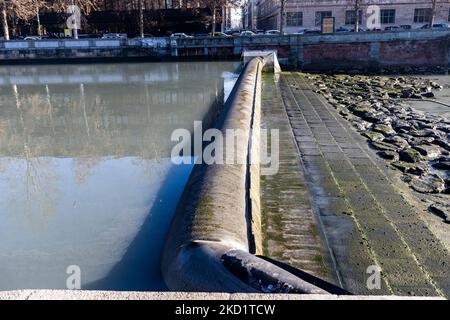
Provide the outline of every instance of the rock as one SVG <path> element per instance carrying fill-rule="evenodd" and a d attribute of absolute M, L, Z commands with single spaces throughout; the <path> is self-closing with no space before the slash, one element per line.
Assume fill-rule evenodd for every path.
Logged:
<path fill-rule="evenodd" d="M 383 141 L 394 145 L 400 148 L 401 149 L 403 149 L 409 146 L 408 142 L 403 138 L 399 136 L 393 136 L 391 137 L 385 138 Z"/>
<path fill-rule="evenodd" d="M 429 98 L 434 98 L 435 96 L 433 92 L 425 92 L 421 94 L 422 97 Z"/>
<path fill-rule="evenodd" d="M 372 129 L 374 131 L 379 132 L 385 135 L 389 135 L 394 134 L 396 133 L 394 129 L 389 125 L 381 124 L 375 124 Z"/>
<path fill-rule="evenodd" d="M 397 161 L 399 160 L 399 156 L 397 152 L 393 151 L 380 151 L 376 153 L 382 158 L 388 160 Z"/>
<path fill-rule="evenodd" d="M 370 131 L 366 131 L 361 134 L 366 137 L 371 141 L 381 141 L 385 138 L 381 133 Z"/>
<path fill-rule="evenodd" d="M 384 142 L 378 141 L 371 141 L 371 146 L 376 149 L 378 150 L 387 151 L 397 151 L 398 149 L 395 145 Z"/>
<path fill-rule="evenodd" d="M 424 130 L 411 130 L 410 129 L 409 134 L 415 137 L 431 137 L 435 135 L 435 131 L 433 130 L 426 129 Z"/>
<path fill-rule="evenodd" d="M 412 147 L 416 150 L 423 156 L 428 160 L 433 160 L 439 157 L 441 154 L 440 148 L 436 146 L 430 145 L 417 145 Z"/>
<path fill-rule="evenodd" d="M 442 170 L 450 170 L 450 157 L 447 157 L 443 156 L 434 161 L 436 162 L 432 163 L 432 165 L 435 169 Z"/>
<path fill-rule="evenodd" d="M 399 119 L 392 121 L 392 127 L 396 129 L 403 129 L 409 131 L 411 128 L 411 124 L 409 122 L 402 120 L 397 120 Z"/>
<path fill-rule="evenodd" d="M 429 206 L 429 210 L 441 217 L 446 221 L 444 222 L 450 223 L 450 207 L 449 205 L 437 204 L 437 203 Z"/>
<path fill-rule="evenodd" d="M 402 89 L 400 92 L 400 98 L 411 98 L 416 93 L 414 88 L 405 88 L 407 89 Z"/>
<path fill-rule="evenodd" d="M 401 161 L 396 161 L 391 163 L 392 166 L 404 173 L 407 173 L 419 176 L 421 176 L 428 172 L 427 166 L 421 163 L 409 163 Z"/>
<path fill-rule="evenodd" d="M 399 152 L 400 158 L 401 160 L 412 163 L 418 162 L 423 160 L 422 156 L 421 155 L 418 151 L 411 148 L 406 148 L 408 149 L 404 149 Z"/>
<path fill-rule="evenodd" d="M 417 179 L 413 179 L 410 183 L 410 187 L 416 191 L 422 193 L 439 193 L 444 191 L 445 189 L 445 181 L 437 175 L 435 174 L 428 174 Z"/>
<path fill-rule="evenodd" d="M 449 142 L 444 140 L 445 139 L 438 138 L 433 141 L 433 143 L 438 145 L 444 149 L 448 151 L 450 151 L 450 144 Z"/>

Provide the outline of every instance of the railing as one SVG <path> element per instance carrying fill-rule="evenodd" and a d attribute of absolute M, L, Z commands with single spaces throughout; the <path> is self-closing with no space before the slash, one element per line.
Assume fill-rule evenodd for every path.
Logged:
<path fill-rule="evenodd" d="M 352 32 L 329 34 L 293 34 L 277 36 L 268 35 L 225 37 L 206 37 L 184 38 L 175 39 L 167 37 L 162 37 L 126 39 L 57 39 L 35 40 L 24 40 L 0 41 L 0 51 L 11 50 L 30 50 L 53 49 L 101 49 L 124 48 L 151 48 L 155 49 L 162 48 L 178 47 L 183 48 L 233 47 L 252 46 L 280 46 L 328 42 L 332 43 L 343 42 L 371 42 L 405 40 L 426 40 L 450 37 L 450 30 L 416 30 L 350 33 Z"/>

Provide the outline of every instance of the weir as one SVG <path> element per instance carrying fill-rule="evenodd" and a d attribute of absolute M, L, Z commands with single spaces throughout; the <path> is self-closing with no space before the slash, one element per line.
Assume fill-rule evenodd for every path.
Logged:
<path fill-rule="evenodd" d="M 245 292 L 326 293 L 320 280 L 309 282 L 297 277 L 272 263 L 255 255 L 262 253 L 261 235 L 259 143 L 259 133 L 261 106 L 261 75 L 266 63 L 270 60 L 276 62 L 276 56 L 268 55 L 272 58 L 253 57 L 245 66 L 226 105 L 225 110 L 217 126 L 223 134 L 225 141 L 230 129 L 244 131 L 244 143 L 237 144 L 234 153 L 248 160 L 245 164 L 200 164 L 196 165 L 185 188 L 167 237 L 162 257 L 162 271 L 164 279 L 171 290 L 180 291 Z"/>

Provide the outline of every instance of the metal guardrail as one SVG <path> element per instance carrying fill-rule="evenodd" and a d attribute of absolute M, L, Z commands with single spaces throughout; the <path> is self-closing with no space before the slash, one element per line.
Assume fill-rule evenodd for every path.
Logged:
<path fill-rule="evenodd" d="M 35 40 L 22 40 L 0 41 L 0 50 L 22 50 L 45 49 L 104 49 L 134 47 L 151 48 L 186 47 L 194 48 L 197 47 L 227 47 L 281 45 L 290 45 L 329 42 L 333 43 L 342 42 L 377 42 L 401 40 L 429 40 L 450 37 L 450 30 L 407 30 L 403 31 L 364 32 L 354 33 L 350 32 L 330 34 L 305 34 L 299 35 L 293 34 L 277 36 L 268 35 L 225 37 L 202 37 L 173 39 L 168 37 L 162 37 L 126 39 L 57 39 Z"/>

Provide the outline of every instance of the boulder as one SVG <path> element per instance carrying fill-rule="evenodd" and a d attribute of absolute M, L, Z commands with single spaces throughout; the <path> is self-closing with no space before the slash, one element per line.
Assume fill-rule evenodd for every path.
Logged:
<path fill-rule="evenodd" d="M 444 219 L 445 222 L 450 223 L 450 205 L 447 205 L 435 203 L 435 204 L 430 205 L 429 210 L 436 214 Z"/>
<path fill-rule="evenodd" d="M 391 135 L 396 133 L 396 132 L 390 125 L 380 124 L 375 124 L 372 128 L 373 131 L 379 132 L 385 135 Z"/>
<path fill-rule="evenodd" d="M 385 138 L 383 141 L 394 145 L 400 148 L 401 149 L 405 149 L 403 148 L 409 147 L 407 140 L 399 136 L 393 136 L 391 137 Z"/>
<path fill-rule="evenodd" d="M 371 141 L 371 146 L 376 149 L 378 150 L 387 151 L 397 151 L 398 149 L 399 148 L 394 145 L 389 143 L 378 141 Z"/>
<path fill-rule="evenodd" d="M 371 141 L 381 141 L 385 138 L 381 133 L 370 131 L 366 131 L 361 134 Z"/>
<path fill-rule="evenodd" d="M 414 163 L 422 161 L 423 159 L 422 155 L 416 150 L 415 150 L 411 148 L 407 148 L 405 149 L 404 149 L 399 152 L 400 158 L 402 160 L 406 162 Z"/>
<path fill-rule="evenodd" d="M 423 145 L 417 145 L 412 147 L 419 152 L 425 159 L 429 160 L 433 160 L 437 158 L 441 155 L 441 149 L 438 147 L 439 146 L 422 144 Z"/>
<path fill-rule="evenodd" d="M 439 193 L 444 191 L 445 189 L 445 182 L 442 178 L 435 174 L 427 174 L 419 178 L 411 180 L 410 184 L 409 184 L 411 188 L 418 192 L 423 193 Z"/>
<path fill-rule="evenodd" d="M 388 160 L 394 161 L 398 161 L 399 159 L 399 154 L 397 152 L 393 151 L 380 151 L 376 153 L 382 158 Z"/>
<path fill-rule="evenodd" d="M 391 163 L 392 166 L 397 169 L 404 173 L 407 173 L 419 176 L 421 176 L 428 172 L 428 169 L 426 165 L 421 163 L 411 163 L 400 161 L 396 161 Z"/>

